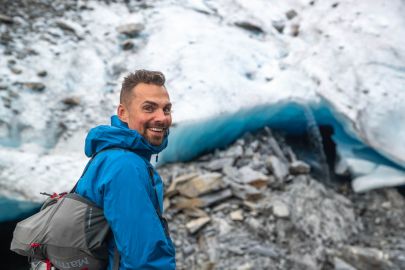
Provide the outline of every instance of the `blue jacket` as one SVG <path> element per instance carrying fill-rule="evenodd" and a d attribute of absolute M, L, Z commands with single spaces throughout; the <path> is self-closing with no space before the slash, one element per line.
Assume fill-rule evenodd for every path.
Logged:
<path fill-rule="evenodd" d="M 104 209 L 104 214 L 112 230 L 121 259 L 119 270 L 148 269 L 175 269 L 175 251 L 170 237 L 166 237 L 163 227 L 154 206 L 158 206 L 163 213 L 163 182 L 157 173 L 153 168 L 155 186 L 158 196 L 157 203 L 155 192 L 146 166 L 154 167 L 149 163 L 152 154 L 157 154 L 167 146 L 167 136 L 161 146 L 152 146 L 136 131 L 128 128 L 127 124 L 119 120 L 118 116 L 112 116 L 111 121 L 111 126 L 98 126 L 89 131 L 85 144 L 85 154 L 90 157 L 107 148 L 122 148 L 104 151 L 95 156 L 84 175 L 77 185 L 76 192 L 94 202 L 100 207 Z M 112 269 L 114 251 L 113 238 L 109 242 L 109 265 L 108 269 Z"/>

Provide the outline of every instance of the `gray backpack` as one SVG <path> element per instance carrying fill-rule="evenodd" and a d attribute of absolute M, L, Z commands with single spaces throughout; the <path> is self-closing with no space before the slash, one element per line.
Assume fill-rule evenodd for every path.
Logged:
<path fill-rule="evenodd" d="M 74 193 L 77 183 L 70 193 L 64 193 L 51 195 L 45 202 L 39 212 L 28 218 L 18 223 L 14 231 L 10 249 L 15 252 L 21 255 L 26 256 L 35 261 L 45 261 L 48 270 L 53 266 L 57 269 L 64 270 L 99 270 L 107 268 L 108 260 L 108 249 L 107 245 L 108 239 L 112 236 L 110 228 L 104 216 L 103 211 L 92 202 L 79 195 Z M 119 266 L 119 254 L 115 246 L 114 263 L 113 270 L 118 270 Z M 94 157 L 94 155 L 87 165 L 82 175 L 83 176 Z"/>

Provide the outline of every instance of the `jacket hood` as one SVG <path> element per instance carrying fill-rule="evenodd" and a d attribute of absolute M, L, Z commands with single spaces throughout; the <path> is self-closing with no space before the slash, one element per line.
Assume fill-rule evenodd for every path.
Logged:
<path fill-rule="evenodd" d="M 152 145 L 141 135 L 135 130 L 129 129 L 127 124 L 119 119 L 117 115 L 111 116 L 111 126 L 104 125 L 98 126 L 90 130 L 86 138 L 85 145 L 85 152 L 86 156 L 91 157 L 101 151 L 108 148 L 120 148 L 127 149 L 136 153 L 149 160 L 152 154 L 157 154 L 166 148 L 168 141 L 168 135 L 166 135 L 161 145 L 157 146 Z"/>

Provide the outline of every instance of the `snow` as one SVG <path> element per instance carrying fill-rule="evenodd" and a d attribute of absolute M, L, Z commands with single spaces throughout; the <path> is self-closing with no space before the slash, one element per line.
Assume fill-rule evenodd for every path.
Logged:
<path fill-rule="evenodd" d="M 86 158 L 82 155 L 60 155 L 56 154 L 50 155 L 45 155 L 35 154 L 31 152 L 19 152 L 2 149 L 0 157 L 1 170 L 0 177 L 0 185 L 2 188 L 2 195 L 8 197 L 18 199 L 28 199 L 38 201 L 42 201 L 46 198 L 39 193 L 43 192 L 51 193 L 56 192 L 70 191 L 78 180 L 83 169 L 86 163 Z"/>
<path fill-rule="evenodd" d="M 163 0 L 154 3 L 151 8 L 140 8 L 133 12 L 122 4 L 107 4 L 94 1 L 87 4 L 91 9 L 81 10 L 80 21 L 72 11 L 66 12 L 61 20 L 68 22 L 80 31 L 80 38 L 62 31 L 55 23 L 57 19 L 39 20 L 36 25 L 41 30 L 25 33 L 16 44 L 16 50 L 33 49 L 38 53 L 18 60 L 18 66 L 23 68 L 22 74 L 14 74 L 8 67 L 8 61 L 16 58 L 12 55 L 4 55 L 4 48 L 0 45 L 0 76 L 18 97 L 11 97 L 11 110 L 0 105 L 0 167 L 2 194 L 38 201 L 42 199 L 38 191 L 56 191 L 69 189 L 79 176 L 86 161 L 82 151 L 86 131 L 97 124 L 107 124 L 117 105 L 121 80 L 128 71 L 143 68 L 163 71 L 167 77 L 167 84 L 174 107 L 173 117 L 176 127 L 172 129 L 169 147 L 160 157 L 162 162 L 191 159 L 207 151 L 226 146 L 245 132 L 267 125 L 293 131 L 307 121 L 302 113 L 309 110 L 318 122 L 330 124 L 338 129 L 335 135 L 340 153 L 347 158 L 358 158 L 359 147 L 369 153 L 365 160 L 376 163 L 381 162 L 380 154 L 397 165 L 395 171 L 405 167 L 405 120 L 405 64 L 405 2 L 398 0 L 316 1 L 311 5 L 309 0 L 269 1 L 256 0 L 252 1 L 232 0 L 216 1 L 189 0 L 177 1 Z M 126 39 L 116 31 L 116 27 L 129 22 L 144 23 L 145 29 L 139 37 L 131 39 L 135 46 L 133 50 L 122 50 L 120 44 Z M 34 93 L 12 82 L 42 81 L 46 86 L 44 93 Z M 61 103 L 62 98 L 76 96 L 80 98 L 80 105 L 69 109 Z M 234 25 L 239 22 L 248 22 L 263 29 L 263 33 L 255 33 Z M 293 9 L 299 14 L 289 21 L 284 14 Z M 284 24 L 284 31 L 280 34 L 273 26 L 274 22 Z M 46 70 L 49 74 L 42 79 L 37 76 L 39 70 Z M 1 98 L 10 98 L 6 92 L 0 91 Z M 298 37 L 291 35 L 299 25 Z"/>
<path fill-rule="evenodd" d="M 352 187 L 355 192 L 365 192 L 373 189 L 385 187 L 393 187 L 401 185 L 405 185 L 405 172 L 389 167 L 382 165 L 378 165 L 373 171 L 368 174 L 354 178 L 352 182 Z"/>

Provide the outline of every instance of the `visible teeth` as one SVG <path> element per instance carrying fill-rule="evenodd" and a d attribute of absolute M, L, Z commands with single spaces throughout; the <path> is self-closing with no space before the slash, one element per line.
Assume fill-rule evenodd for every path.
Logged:
<path fill-rule="evenodd" d="M 163 131 L 163 128 L 150 128 L 152 131 L 161 132 Z"/>

